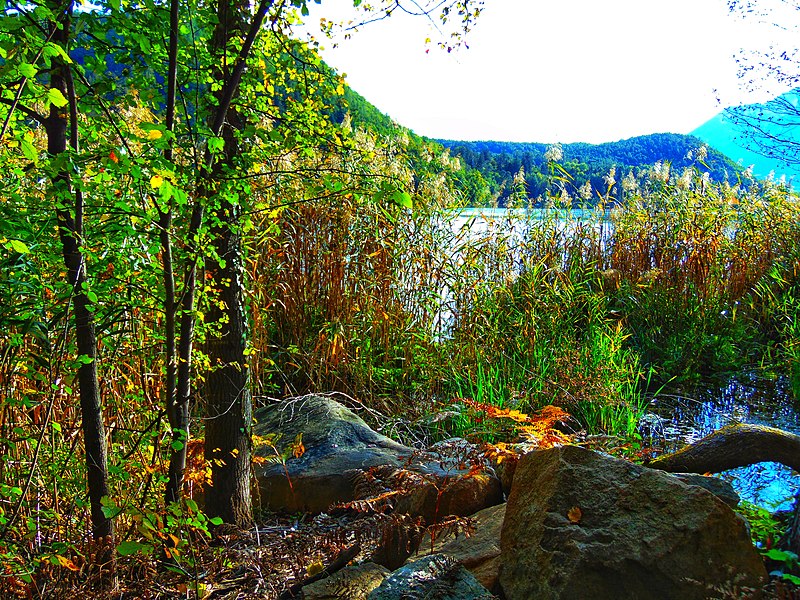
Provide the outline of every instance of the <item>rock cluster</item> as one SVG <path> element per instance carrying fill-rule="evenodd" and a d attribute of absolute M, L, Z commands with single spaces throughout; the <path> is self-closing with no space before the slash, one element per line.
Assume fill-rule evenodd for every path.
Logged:
<path fill-rule="evenodd" d="M 365 473 L 376 468 L 384 481 L 405 480 L 410 492 L 397 497 L 395 511 L 422 517 L 429 525 L 449 515 L 468 516 L 486 507 L 502 502 L 503 494 L 499 480 L 491 469 L 472 470 L 461 455 L 449 456 L 444 451 L 418 452 L 374 431 L 354 412 L 327 396 L 309 396 L 256 411 L 253 431 L 255 440 L 256 478 L 262 509 L 319 513 L 329 510 L 331 506 L 344 504 L 390 490 L 365 486 Z M 287 443 L 302 439 L 303 451 L 284 459 L 278 459 Z M 277 434 L 281 437 L 270 445 L 259 442 Z"/>
<path fill-rule="evenodd" d="M 293 440 L 302 432 L 303 455 L 262 465 L 257 472 L 263 507 L 273 510 L 325 511 L 333 504 L 359 500 L 365 474 L 375 469 L 417 475 L 418 488 L 395 503 L 394 510 L 420 516 L 430 525 L 447 515 L 474 515 L 475 533 L 470 537 L 447 535 L 423 539 L 416 556 L 393 573 L 370 562 L 348 568 L 303 589 L 304 597 L 368 599 L 433 597 L 463 600 L 503 597 L 508 600 L 549 599 L 699 599 L 727 594 L 757 598 L 767 577 L 763 562 L 751 544 L 744 520 L 733 510 L 739 500 L 729 485 L 721 480 L 693 475 L 673 475 L 573 446 L 536 451 L 522 456 L 506 486 L 510 486 L 507 503 L 502 505 L 500 482 L 488 464 L 470 469 L 463 459 L 434 448 L 432 453 L 417 453 L 370 429 L 355 413 L 326 397 L 312 396 L 258 413 L 257 435 L 280 433 L 284 440 Z M 277 455 L 275 443 L 255 450 L 263 456 Z"/>

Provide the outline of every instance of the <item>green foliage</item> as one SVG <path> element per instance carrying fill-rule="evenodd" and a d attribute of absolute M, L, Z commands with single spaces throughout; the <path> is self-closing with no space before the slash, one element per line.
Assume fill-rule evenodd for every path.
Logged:
<path fill-rule="evenodd" d="M 622 175 L 640 179 L 655 163 L 668 162 L 676 169 L 682 170 L 688 167 L 696 167 L 708 172 L 712 180 L 719 182 L 734 178 L 743 170 L 718 151 L 709 148 L 702 159 L 698 159 L 696 150 L 703 144 L 698 138 L 674 134 L 653 134 L 615 142 L 595 145 L 583 143 L 564 144 L 563 157 L 558 165 L 566 177 L 566 190 L 573 198 L 575 207 L 588 203 L 594 205 L 609 193 L 607 175 L 613 168 Z M 540 143 L 474 142 L 438 140 L 456 156 L 462 159 L 467 167 L 477 170 L 486 181 L 494 202 L 505 206 L 510 195 L 514 177 L 522 170 L 528 195 L 539 205 L 547 198 L 551 164 L 545 155 L 549 146 Z M 472 196 L 471 206 L 486 206 L 486 198 Z"/>
<path fill-rule="evenodd" d="M 769 510 L 746 501 L 742 501 L 737 509 L 746 519 L 749 526 L 751 538 L 755 546 L 759 548 L 766 549 L 774 547 L 783 534 L 781 529 L 782 525 Z"/>
<path fill-rule="evenodd" d="M 793 584 L 794 586 L 800 585 L 800 562 L 798 562 L 798 555 L 793 552 L 773 548 L 763 552 L 763 556 L 770 561 L 774 562 L 778 568 L 770 571 L 770 575 L 779 577 L 783 580 Z"/>
<path fill-rule="evenodd" d="M 211 538 L 210 527 L 222 524 L 222 519 L 218 517 L 210 518 L 203 513 L 193 499 L 188 498 L 181 504 L 173 503 L 163 511 L 158 512 L 118 507 L 110 499 L 105 503 L 104 510 L 109 517 L 125 522 L 134 537 L 119 542 L 115 548 L 120 558 L 137 554 L 163 556 L 177 566 L 193 567 L 193 554 L 196 550 L 195 546 Z"/>
<path fill-rule="evenodd" d="M 771 576 L 777 577 L 794 585 L 800 585 L 800 564 L 795 553 L 775 547 L 784 536 L 786 523 L 779 520 L 767 509 L 743 501 L 737 509 L 745 516 L 749 525 L 751 537 L 755 546 L 759 549 L 767 564 Z"/>

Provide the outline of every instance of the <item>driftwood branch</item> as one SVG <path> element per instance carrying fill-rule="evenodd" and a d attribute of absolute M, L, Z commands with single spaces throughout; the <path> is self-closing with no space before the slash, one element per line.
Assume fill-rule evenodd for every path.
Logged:
<path fill-rule="evenodd" d="M 701 473 L 713 473 L 761 462 L 777 462 L 785 465 L 796 471 L 800 471 L 800 436 L 780 429 L 764 426 L 744 424 L 737 424 L 727 426 L 672 454 L 662 456 L 648 463 L 649 467 L 671 472 Z"/>

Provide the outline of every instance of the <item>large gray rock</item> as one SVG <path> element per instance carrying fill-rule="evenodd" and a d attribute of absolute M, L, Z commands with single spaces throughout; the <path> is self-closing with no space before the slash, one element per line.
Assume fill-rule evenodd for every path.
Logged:
<path fill-rule="evenodd" d="M 370 429 L 362 419 L 340 403 L 324 396 L 308 396 L 276 404 L 256 412 L 253 430 L 257 478 L 261 508 L 277 511 L 325 512 L 333 505 L 366 498 L 399 485 L 409 493 L 394 498 L 396 511 L 421 516 L 430 524 L 448 515 L 466 516 L 503 500 L 499 481 L 490 468 L 484 472 L 472 472 L 457 460 L 444 458 L 438 454 L 423 455 Z M 280 461 L 275 459 L 301 433 L 304 450 L 303 455 Z M 383 482 L 376 476 L 365 477 L 365 472 L 379 466 Z M 263 441 L 278 433 L 280 439 L 271 446 Z"/>
<path fill-rule="evenodd" d="M 730 482 L 713 476 L 707 476 L 690 473 L 671 473 L 672 476 L 689 485 L 695 485 L 703 488 L 715 495 L 733 509 L 737 508 L 741 499 Z"/>
<path fill-rule="evenodd" d="M 490 600 L 497 598 L 487 590 L 463 567 L 451 558 L 440 555 L 431 555 L 408 564 L 395 571 L 376 589 L 370 593 L 367 600 L 423 600 L 427 599 L 446 600 Z"/>
<path fill-rule="evenodd" d="M 355 490 L 358 479 L 353 470 L 364 470 L 381 465 L 399 466 L 412 455 L 411 450 L 372 430 L 355 413 L 331 399 L 318 396 L 309 396 L 257 410 L 254 416 L 254 455 L 268 460 L 260 464 L 257 457 L 255 470 L 262 508 L 272 510 L 325 512 L 331 504 L 351 501 L 356 497 Z M 273 461 L 286 445 L 295 440 L 300 433 L 305 450 L 301 457 L 290 456 L 284 463 Z M 279 436 L 274 448 L 258 440 L 273 435 Z"/>
<path fill-rule="evenodd" d="M 517 467 L 501 533 L 500 583 L 507 600 L 588 599 L 661 599 L 700 600 L 734 584 L 736 589 L 759 588 L 767 578 L 764 566 L 748 537 L 744 522 L 727 505 L 705 489 L 686 484 L 671 475 L 575 447 L 561 447 L 524 455 Z"/>

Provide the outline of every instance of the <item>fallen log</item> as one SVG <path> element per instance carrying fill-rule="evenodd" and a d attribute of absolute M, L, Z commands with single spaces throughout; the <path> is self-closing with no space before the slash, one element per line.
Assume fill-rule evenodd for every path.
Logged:
<path fill-rule="evenodd" d="M 647 463 L 649 467 L 675 473 L 679 472 L 704 474 L 709 472 L 713 473 L 761 462 L 777 462 L 785 465 L 796 471 L 800 471 L 800 436 L 780 429 L 764 426 L 748 424 L 735 424 L 721 428 L 695 443 L 685 447 L 674 453 L 659 457 Z"/>

